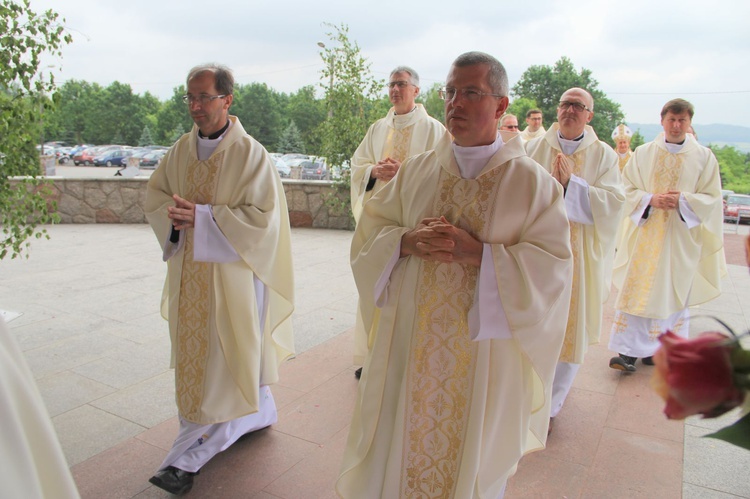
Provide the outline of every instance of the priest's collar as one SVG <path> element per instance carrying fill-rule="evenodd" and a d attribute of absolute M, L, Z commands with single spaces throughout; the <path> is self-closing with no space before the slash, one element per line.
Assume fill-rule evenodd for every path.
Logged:
<path fill-rule="evenodd" d="M 570 140 L 564 138 L 561 133 L 559 129 L 557 130 L 558 140 L 562 151 L 566 155 L 570 155 L 574 153 L 580 145 L 582 140 L 586 134 L 585 128 L 584 132 L 574 139 Z"/>
<path fill-rule="evenodd" d="M 416 111 L 417 107 L 416 104 L 411 110 L 405 113 L 399 114 L 395 112 L 395 108 L 394 111 L 394 116 L 404 116 L 412 113 Z"/>
<path fill-rule="evenodd" d="M 687 138 L 682 141 L 678 143 L 671 143 L 666 141 L 666 135 L 664 138 L 664 142 L 665 146 L 668 151 L 669 152 L 673 154 L 680 152 L 686 143 L 687 142 Z"/>
<path fill-rule="evenodd" d="M 454 142 L 451 144 L 462 178 L 476 178 L 481 172 L 493 156 L 504 146 L 504 141 L 498 132 L 496 139 L 492 144 L 480 146 L 468 147 L 459 146 Z"/>
<path fill-rule="evenodd" d="M 213 140 L 217 139 L 226 132 L 229 127 L 231 121 L 227 120 L 226 125 L 216 132 L 207 136 L 203 135 L 199 128 L 198 134 L 199 138 L 211 140 Z"/>

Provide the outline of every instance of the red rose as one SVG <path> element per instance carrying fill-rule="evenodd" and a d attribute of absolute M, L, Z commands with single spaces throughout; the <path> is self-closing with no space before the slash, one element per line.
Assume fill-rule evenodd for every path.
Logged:
<path fill-rule="evenodd" d="M 727 344 L 727 336 L 717 332 L 708 332 L 692 339 L 684 339 L 668 330 L 658 338 L 662 346 L 654 355 L 655 370 L 651 382 L 654 389 L 667 402 L 664 411 L 669 419 L 683 419 L 690 415 L 701 414 L 705 417 L 716 417 L 740 405 L 744 401 L 745 393 L 734 384 L 733 369 L 730 359 L 732 350 L 738 346 Z"/>

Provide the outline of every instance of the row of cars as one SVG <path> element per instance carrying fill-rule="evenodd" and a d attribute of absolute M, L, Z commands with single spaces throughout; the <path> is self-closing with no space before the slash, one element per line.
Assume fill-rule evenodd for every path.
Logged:
<path fill-rule="evenodd" d="M 279 175 L 283 178 L 288 178 L 292 176 L 292 168 L 299 168 L 299 178 L 303 179 L 318 180 L 325 180 L 329 179 L 329 174 L 326 159 L 318 156 L 295 153 L 284 154 L 278 153 L 272 153 L 270 154 L 274 161 Z"/>
<path fill-rule="evenodd" d="M 77 166 L 81 165 L 88 166 L 118 166 L 122 167 L 127 165 L 129 158 L 138 158 L 140 167 L 149 167 L 156 168 L 164 155 L 167 152 L 168 148 L 161 146 L 150 146 L 139 148 L 117 145 L 109 145 L 105 146 L 91 146 L 80 150 L 74 153 L 72 157 L 73 163 Z"/>

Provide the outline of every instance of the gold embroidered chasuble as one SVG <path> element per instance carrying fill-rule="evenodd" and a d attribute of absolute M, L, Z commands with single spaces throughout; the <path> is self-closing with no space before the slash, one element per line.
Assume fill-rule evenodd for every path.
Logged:
<path fill-rule="evenodd" d="M 171 195 L 176 194 L 192 202 L 211 205 L 216 224 L 240 257 L 239 261 L 228 263 L 199 262 L 193 260 L 194 229 L 184 230 L 185 245 L 168 262 L 161 314 L 168 320 L 172 345 L 172 365 L 175 369 L 176 399 L 180 415 L 191 422 L 206 424 L 228 421 L 257 411 L 259 386 L 278 381 L 278 364 L 294 352 L 291 324 L 293 305 L 293 282 L 289 222 L 283 186 L 265 149 L 247 134 L 236 117 L 230 117 L 233 123 L 215 151 L 208 159 L 202 161 L 197 158 L 197 127 L 180 139 L 169 151 L 149 181 L 145 212 L 162 247 L 172 230 L 166 207 L 174 205 Z M 261 331 L 254 279 L 260 280 L 266 289 L 265 326 Z"/>
<path fill-rule="evenodd" d="M 710 149 L 702 146 L 688 134 L 683 149 L 677 153 L 671 153 L 666 149 L 663 132 L 655 140 L 637 148 L 622 174 L 626 195 L 625 220 L 614 264 L 613 282 L 620 291 L 616 305 L 618 311 L 646 318 L 663 319 L 690 306 L 699 305 L 720 295 L 720 281 L 726 270 L 723 248 L 723 209 L 718 163 Z M 652 208 L 643 226 L 636 226 L 629 217 L 637 208 L 645 195 L 667 192 L 671 190 L 682 192 L 692 210 L 701 221 L 700 225 L 689 229 L 676 210 L 661 210 Z"/>
<path fill-rule="evenodd" d="M 628 150 L 623 156 L 618 155 L 618 159 L 619 169 L 622 174 L 622 172 L 625 166 L 630 159 L 632 155 L 632 151 Z"/>
<path fill-rule="evenodd" d="M 585 180 L 589 186 L 588 196 L 594 221 L 593 225 L 569 221 L 574 265 L 571 300 L 565 337 L 560 358 L 561 362 L 582 363 L 588 346 L 599 342 L 602 325 L 603 306 L 609 294 L 611 269 L 613 263 L 615 238 L 624 202 L 624 195 L 617 160 L 617 155 L 610 146 L 599 140 L 592 127 L 586 126 L 586 133 L 579 146 L 568 158 L 573 167 L 572 174 Z M 556 156 L 562 152 L 558 140 L 559 125 L 555 123 L 544 136 L 525 144 L 528 155 L 550 172 Z"/>
<path fill-rule="evenodd" d="M 393 107 L 387 115 L 370 126 L 366 135 L 351 158 L 351 192 L 352 210 L 355 221 L 359 220 L 363 204 L 387 182 L 377 179 L 372 190 L 366 191 L 372 168 L 376 163 L 388 157 L 402 162 L 409 157 L 431 150 L 442 136 L 447 133 L 442 123 L 429 116 L 422 104 L 416 104 L 416 108 L 413 112 L 403 115 L 396 115 Z"/>
<path fill-rule="evenodd" d="M 508 318 L 512 339 L 470 341 L 468 315 L 474 301 L 479 269 L 464 265 L 429 262 L 415 257 L 400 258 L 390 277 L 387 300 L 381 309 L 374 342 L 366 361 L 337 490 L 345 498 L 423 497 L 450 498 L 496 497 L 523 453 L 544 446 L 549 415 L 549 393 L 563 335 L 563 324 L 568 308 L 571 256 L 561 188 L 537 165 L 526 158 L 520 140 L 509 142 L 494 156 L 476 179 L 461 179 L 452 151 L 450 137 L 444 138 L 433 151 L 408 159 L 396 177 L 367 202 L 352 242 L 352 266 L 360 295 L 365 326 L 373 325 L 375 284 L 406 231 L 426 217 L 444 216 L 490 245 L 502 305 Z"/>

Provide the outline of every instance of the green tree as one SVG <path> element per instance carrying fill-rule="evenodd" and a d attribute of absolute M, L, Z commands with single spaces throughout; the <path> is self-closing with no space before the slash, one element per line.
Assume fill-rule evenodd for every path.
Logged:
<path fill-rule="evenodd" d="M 737 193 L 750 193 L 750 154 L 744 154 L 732 146 L 726 146 L 718 147 L 714 145 L 708 146 L 713 152 L 719 162 L 721 179 L 723 189 L 733 190 Z"/>
<path fill-rule="evenodd" d="M 141 136 L 138 142 L 138 146 L 145 146 L 154 145 L 154 141 L 152 137 L 151 130 L 147 124 L 143 129 Z"/>
<path fill-rule="evenodd" d="M 230 111 L 239 118 L 245 130 L 268 149 L 272 150 L 278 143 L 283 130 L 281 109 L 279 94 L 264 83 L 253 83 L 246 85 L 239 85 L 235 86 L 233 103 Z"/>
<path fill-rule="evenodd" d="M 305 145 L 300 133 L 294 121 L 291 121 L 288 127 L 284 130 L 277 146 L 276 151 L 284 154 L 291 153 L 305 153 Z"/>
<path fill-rule="evenodd" d="M 439 97 L 439 90 L 444 86 L 440 83 L 434 83 L 429 89 L 420 89 L 420 94 L 416 97 L 416 102 L 423 104 L 428 114 L 435 119 L 443 123 L 445 116 L 445 102 Z"/>
<path fill-rule="evenodd" d="M 155 120 L 154 137 L 157 143 L 163 145 L 172 145 L 186 130 L 190 130 L 193 125 L 193 121 L 189 114 L 188 107 L 183 101 L 182 98 L 186 91 L 184 85 L 174 88 L 172 97 L 163 103 L 155 116 Z M 179 132 L 175 138 L 175 130 Z"/>
<path fill-rule="evenodd" d="M 371 65 L 362 54 L 357 43 L 350 40 L 348 25 L 335 25 L 324 23 L 331 30 L 325 34 L 330 39 L 330 46 L 323 47 L 320 54 L 325 65 L 321 73 L 321 87 L 325 89 L 328 117 L 321 127 L 322 146 L 321 153 L 328 158 L 329 164 L 336 165 L 344 165 L 350 159 L 364 136 L 370 124 L 377 118 L 382 116 L 382 109 L 374 104 L 385 85 L 385 81 L 374 78 L 371 73 Z"/>
<path fill-rule="evenodd" d="M 634 131 L 631 140 L 630 149 L 634 150 L 641 145 L 645 144 L 645 140 L 643 136 L 640 132 L 640 128 L 639 130 Z"/>
<path fill-rule="evenodd" d="M 301 88 L 295 93 L 290 95 L 287 104 L 285 113 L 288 118 L 295 123 L 298 128 L 306 149 L 304 150 L 317 154 L 321 152 L 321 142 L 318 130 L 320 126 L 326 118 L 326 106 L 324 100 L 316 98 L 314 86 L 310 85 Z"/>
<path fill-rule="evenodd" d="M 34 146 L 40 130 L 40 107 L 48 106 L 48 100 L 42 97 L 54 90 L 54 79 L 52 74 L 47 73 L 43 79 L 40 67 L 40 57 L 46 54 L 60 57 L 62 47 L 72 41 L 71 36 L 64 31 L 64 19 L 51 9 L 39 14 L 31 10 L 29 1 L 0 0 L 0 89 L 0 224 L 2 228 L 2 237 L 0 241 L 0 260 L 10 254 L 12 259 L 21 256 L 30 245 L 28 238 L 48 237 L 45 230 L 37 228 L 43 224 L 56 222 L 59 218 L 54 214 L 54 203 L 48 203 L 49 188 L 45 179 L 34 177 L 28 178 L 12 188 L 8 177 L 34 175 L 39 172 L 39 158 Z"/>
<path fill-rule="evenodd" d="M 619 104 L 607 98 L 606 94 L 598 88 L 598 83 L 592 76 L 592 72 L 584 68 L 577 72 L 572 62 L 567 57 L 563 57 L 552 66 L 546 66 L 538 65 L 530 66 L 523 74 L 512 90 L 513 97 L 531 99 L 537 103 L 542 111 L 545 125 L 557 122 L 557 107 L 560 98 L 565 91 L 573 87 L 580 87 L 588 91 L 594 99 L 594 117 L 590 124 L 600 139 L 612 145 L 611 133 L 617 124 L 623 120 L 624 116 Z"/>

